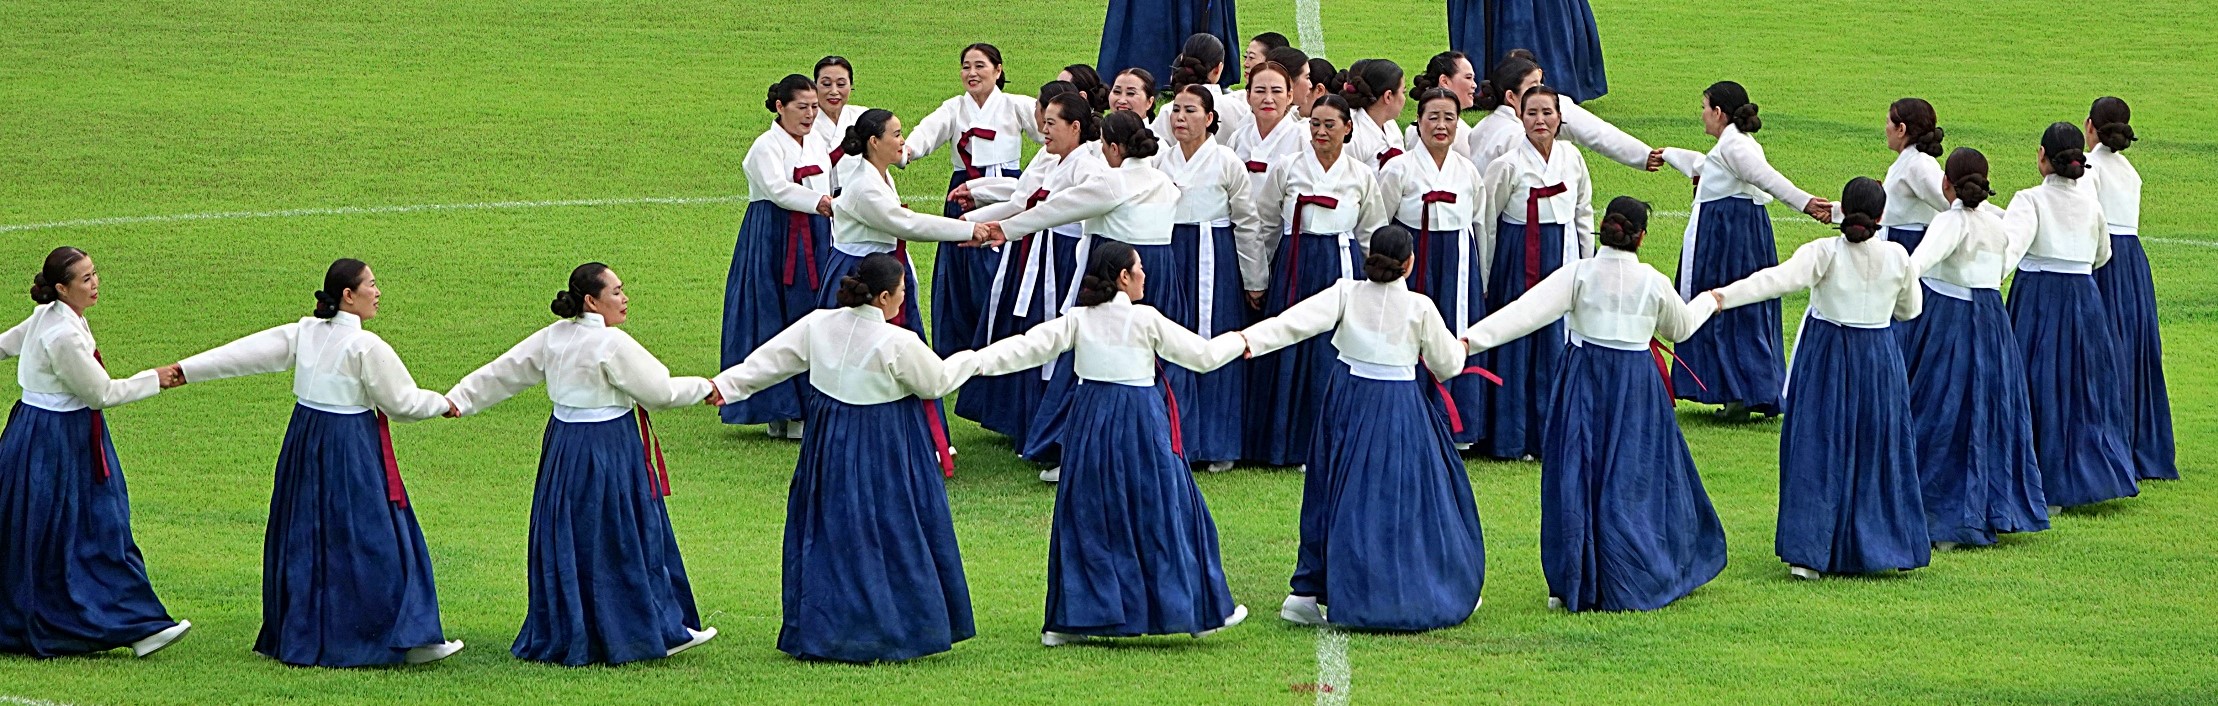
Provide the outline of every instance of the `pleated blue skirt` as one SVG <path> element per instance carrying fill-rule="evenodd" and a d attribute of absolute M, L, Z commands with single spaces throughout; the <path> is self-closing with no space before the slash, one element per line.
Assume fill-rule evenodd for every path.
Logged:
<path fill-rule="evenodd" d="M 818 393 L 810 397 L 806 436 L 789 491 L 784 544 L 782 622 L 777 648 L 798 658 L 853 662 L 898 661 L 939 653 L 976 634 L 967 586 L 936 451 L 917 398 L 871 405 L 851 405 Z"/>
<path fill-rule="evenodd" d="M 1235 608 L 1222 568 L 1217 530 L 1186 462 L 1172 451 L 1163 389 L 1088 381 L 1075 388 L 1065 437 L 1064 461 L 1051 525 L 1044 631 L 1114 637 L 1195 633 L 1220 628 Z"/>
<path fill-rule="evenodd" d="M 725 295 L 720 369 L 734 366 L 777 333 L 818 307 L 825 294 L 837 290 L 837 280 L 823 280 L 824 265 L 831 252 L 829 220 L 817 214 L 806 214 L 807 234 L 790 234 L 792 213 L 767 200 L 750 202 L 737 237 Z M 757 394 L 721 407 L 719 412 L 725 424 L 759 424 L 800 418 L 802 389 L 806 386 L 805 374 L 773 385 Z"/>
<path fill-rule="evenodd" d="M 910 294 L 905 298 L 902 314 L 889 322 L 914 332 L 920 340 L 925 338 L 925 324 L 917 302 L 918 282 L 913 264 L 909 262 L 905 249 L 893 253 L 908 265 L 906 291 Z M 836 283 L 845 277 L 853 275 L 862 258 L 833 248 L 827 259 L 825 270 L 825 281 Z M 839 308 L 836 298 L 837 286 L 826 287 L 818 308 Z M 944 408 L 942 400 L 931 400 L 926 403 L 940 419 L 941 428 L 945 429 Z M 804 398 L 814 396 L 814 390 L 804 387 L 801 391 Z"/>
<path fill-rule="evenodd" d="M 1569 610 L 1655 610 L 1687 595 L 1716 577 L 1727 562 L 1725 535 L 1678 426 L 1671 398 L 1649 353 L 1583 345 L 1571 347 L 1556 382 L 1547 425 L 1547 452 L 1542 456 L 1541 559 L 1549 590 Z"/>
<path fill-rule="evenodd" d="M 1483 352 L 1480 363 L 1503 379 L 1501 386 L 1487 385 L 1485 418 L 1489 427 L 1481 447 L 1487 455 L 1500 459 L 1514 459 L 1528 455 L 1539 456 L 1544 451 L 1544 423 L 1549 414 L 1550 397 L 1567 343 L 1565 324 L 1560 319 L 1532 333 Z M 1491 279 L 1486 292 L 1486 311 L 1492 313 L 1506 307 L 1527 291 L 1528 244 L 1525 225 L 1498 221 L 1498 237 L 1492 254 Z M 1539 228 L 1537 282 L 1562 266 L 1564 228 L 1556 224 L 1542 224 Z"/>
<path fill-rule="evenodd" d="M 1051 364 L 1039 403 L 1027 428 L 1027 436 L 1020 450 L 1022 457 L 1041 463 L 1054 463 L 1061 457 L 1062 435 L 1076 412 L 1070 408 L 1079 381 L 1074 372 L 1074 356 L 1067 351 Z M 1191 305 L 1190 299 L 1182 300 L 1175 283 L 1180 279 L 1194 277 L 1190 269 L 1180 272 L 1173 245 L 1134 245 L 1134 249 L 1141 259 L 1148 274 L 1140 304 L 1173 309 Z M 1176 367 L 1158 360 L 1159 380 L 1167 378 Z M 1183 393 L 1190 398 L 1192 390 L 1189 376 Z M 1160 263 L 1165 269 L 1159 274 L 1155 263 Z M 1173 394 L 1182 392 L 1174 387 Z"/>
<path fill-rule="evenodd" d="M 1175 227 L 1172 253 L 1187 276 L 1168 283 L 1186 303 L 1172 310 L 1157 305 L 1174 323 L 1208 337 L 1245 328 L 1252 321 L 1238 270 L 1233 228 L 1226 226 L 1206 229 L 1211 248 L 1205 264 L 1200 244 L 1205 231 L 1197 224 L 1182 224 Z M 1247 361 L 1237 360 L 1207 374 L 1196 374 L 1173 365 L 1166 365 L 1167 376 L 1180 404 L 1183 440 L 1188 461 L 1198 463 L 1240 460 L 1247 388 Z M 1147 267 L 1151 284 L 1157 279 L 1156 266 L 1151 260 Z M 1205 309 L 1211 314 L 1208 328 L 1203 330 L 1200 313 Z M 1202 280 L 1209 280 L 1208 292 L 1203 292 Z"/>
<path fill-rule="evenodd" d="M 1587 0 L 1451 0 L 1446 8 L 1451 47 L 1470 55 L 1473 66 L 1490 66 L 1511 49 L 1524 48 L 1534 52 L 1550 85 L 1575 101 L 1584 102 L 1606 95 L 1608 89 L 1603 54 L 1595 19 Z"/>
<path fill-rule="evenodd" d="M 1459 264 L 1459 242 L 1471 236 L 1460 230 L 1421 231 L 1417 226 L 1395 221 L 1416 236 L 1414 269 L 1407 281 L 1410 288 L 1430 298 L 1450 329 L 1458 333 L 1484 317 L 1489 311 L 1481 265 L 1491 254 L 1474 249 L 1468 261 Z M 1487 381 L 1477 375 L 1462 375 L 1444 382 L 1461 420 L 1462 431 L 1453 433 L 1456 443 L 1478 445 L 1489 429 L 1487 418 Z M 1458 320 L 1459 300 L 1466 293 L 1458 287 L 1459 281 L 1468 282 L 1469 301 L 1465 320 Z M 1467 356 L 1466 367 L 1485 364 L 1486 352 Z"/>
<path fill-rule="evenodd" d="M 2049 505 L 2069 508 L 2138 494 L 2137 474 L 2129 441 L 2130 424 L 2124 391 L 2119 388 L 2121 364 L 2114 325 L 2092 275 L 2019 271 L 2007 305 L 2017 344 L 2025 365 L 2035 448 L 2043 476 L 2042 488 Z"/>
<path fill-rule="evenodd" d="M 1757 413 L 1778 413 L 1785 372 L 1781 306 L 1776 299 L 1719 312 L 1674 350 L 1684 365 L 1673 367 L 1674 389 L 1679 398 L 1705 404 L 1738 403 Z M 1677 276 L 1683 291 L 1696 295 L 1740 280 L 1778 262 L 1772 227 L 1766 210 L 1744 197 L 1730 197 L 1698 204 L 1697 238 L 1692 253 L 1682 255 L 1682 265 Z"/>
<path fill-rule="evenodd" d="M 1780 448 L 1780 496 L 1776 535 L 1776 554 L 1788 564 L 1832 574 L 1865 574 L 1919 568 L 1929 563 L 1931 542 L 1923 506 L 1905 366 L 1890 330 L 1844 327 L 1812 317 L 1804 322 L 1794 358 Z"/>
<path fill-rule="evenodd" d="M 520 659 L 576 666 L 599 663 L 616 664 L 664 657 L 668 649 L 690 641 L 688 630 L 702 626 L 661 492 L 648 467 L 636 412 L 614 419 L 590 424 L 549 420 L 532 506 L 529 539 L 529 598 L 527 615 L 511 652 Z"/>
<path fill-rule="evenodd" d="M 330 667 L 354 667 L 403 663 L 407 650 L 444 642 L 430 556 L 412 508 L 390 501 L 377 418 L 373 411 L 344 415 L 296 405 L 278 457 L 265 543 L 263 586 L 263 623 L 254 651 L 288 664 Z"/>
<path fill-rule="evenodd" d="M 983 317 L 994 274 L 1000 258 L 999 252 L 986 248 L 964 248 L 951 243 L 937 243 L 932 290 L 933 316 L 931 338 L 935 351 L 944 357 L 966 348 Z M 943 216 L 959 218 L 966 211 L 950 200 L 943 205 Z M 965 172 L 958 170 L 951 175 L 948 191 L 969 181 Z M 1001 171 L 1002 176 L 1016 177 L 1022 175 L 1017 169 Z"/>
<path fill-rule="evenodd" d="M 1278 467 L 1305 463 L 1327 386 L 1346 366 L 1339 362 L 1327 335 L 1320 335 L 1275 352 L 1250 359 L 1246 444 L 1246 459 Z M 1282 314 L 1291 305 L 1358 273 L 1364 254 L 1358 242 L 1342 245 L 1337 235 L 1300 234 L 1283 240 L 1274 256 L 1272 283 L 1263 301 L 1263 317 Z"/>
<path fill-rule="evenodd" d="M 1003 284 L 991 318 L 982 316 L 971 346 L 974 350 L 1025 331 L 1053 317 L 1061 303 L 1063 288 L 1074 279 L 1077 239 L 1044 232 L 1005 246 L 1010 252 L 1005 262 L 997 262 Z M 977 422 L 985 429 L 1008 437 L 1020 448 L 1029 437 L 1030 424 L 1045 392 L 1047 375 L 1037 368 L 1003 375 L 975 377 L 964 385 L 954 404 L 956 415 Z M 1036 285 L 1028 300 L 1020 301 L 1025 264 L 1036 246 L 1050 248 L 1052 267 L 1046 277 L 1052 277 L 1057 297 L 1049 297 L 1045 281 Z M 1025 314 L 1015 313 L 1022 303 Z"/>
<path fill-rule="evenodd" d="M 2179 477 L 2169 397 L 2163 367 L 2162 342 L 2150 264 L 2138 236 L 2112 234 L 2112 259 L 2092 275 L 2118 329 L 2120 377 L 2115 378 L 2127 394 L 2128 438 L 2139 479 L 2173 480 Z"/>
<path fill-rule="evenodd" d="M 2000 533 L 2040 531 L 2050 526 L 2035 449 L 2024 369 L 1999 290 L 1972 289 L 1970 301 L 1937 294 L 1928 288 L 1919 327 L 1904 347 L 1915 428 L 1924 507 L 1932 541 L 1972 545 L 1993 545 Z"/>
<path fill-rule="evenodd" d="M 1330 621 L 1337 626 L 1375 630 L 1420 631 L 1454 626 L 1468 620 L 1482 592 L 1485 556 L 1480 520 L 1462 459 L 1457 453 L 1435 385 L 1425 376 L 1405 381 L 1372 380 L 1343 372 L 1335 376 L 1327 394 L 1305 477 L 1298 563 L 1290 584 L 1293 594 L 1313 596 L 1330 608 Z"/>
<path fill-rule="evenodd" d="M 127 484 L 105 425 L 90 408 L 60 413 L 20 403 L 11 410 L 4 432 L 0 432 L 0 652 L 45 658 L 105 651 L 130 644 L 176 625 L 151 587 L 140 551 L 132 538 Z M 95 454 L 104 454 L 109 477 L 99 479 Z M 101 445 L 93 446 L 95 425 L 99 425 Z"/>

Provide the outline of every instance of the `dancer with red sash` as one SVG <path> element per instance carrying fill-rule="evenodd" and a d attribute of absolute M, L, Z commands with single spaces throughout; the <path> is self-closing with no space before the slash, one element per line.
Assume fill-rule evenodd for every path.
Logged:
<path fill-rule="evenodd" d="M 1330 624 L 1365 629 L 1415 631 L 1451 627 L 1467 620 L 1481 600 L 1486 560 L 1480 521 L 1463 462 L 1456 452 L 1442 382 L 1464 373 L 1466 352 L 1429 297 L 1410 290 L 1404 280 L 1414 263 L 1413 239 L 1406 229 L 1389 225 L 1372 236 L 1364 265 L 1365 279 L 1342 281 L 1246 331 L 1250 354 L 1268 353 L 1332 331 L 1331 344 L 1342 364 L 1332 378 L 1308 453 L 1300 525 L 1300 552 L 1280 618 L 1299 624 Z"/>
<path fill-rule="evenodd" d="M 549 308 L 562 320 L 545 327 L 466 377 L 446 394 L 462 417 L 475 414 L 543 382 L 555 407 L 546 432 L 532 507 L 529 540 L 529 608 L 511 652 L 518 658 L 574 666 L 623 663 L 675 655 L 716 637 L 716 628 L 703 628 L 665 504 L 672 490 L 645 412 L 709 402 L 714 386 L 700 377 L 672 377 L 665 366 L 619 327 L 629 316 L 622 280 L 604 264 L 595 262 L 577 266 Z"/>
<path fill-rule="evenodd" d="M 752 142 L 743 164 L 751 199 L 738 235 L 727 281 L 723 309 L 722 366 L 735 365 L 770 337 L 817 308 L 827 287 L 821 272 L 831 246 L 832 164 L 822 140 L 811 136 L 818 120 L 816 83 L 795 73 L 770 86 L 765 105 L 776 117 L 772 127 Z M 797 380 L 719 409 L 724 424 L 766 424 L 771 437 L 800 438 L 803 383 Z"/>
<path fill-rule="evenodd" d="M 103 410 L 151 397 L 174 383 L 165 375 L 149 369 L 122 381 L 109 378 L 84 314 L 99 298 L 100 278 L 91 258 L 78 248 L 63 246 L 50 251 L 34 280 L 31 297 L 39 306 L 20 324 L 0 335 L 0 360 L 20 357 L 18 380 L 23 392 L 0 435 L 0 534 L 0 653 L 47 657 L 90 654 L 128 646 L 141 658 L 169 646 L 191 628 L 191 622 L 172 619 L 152 588 L 130 528 L 130 506 L 125 480 L 104 420 Z"/>
<path fill-rule="evenodd" d="M 1541 85 L 1526 89 L 1518 99 L 1525 138 L 1485 167 L 1476 222 L 1479 230 L 1477 241 L 1491 253 L 1485 266 L 1487 312 L 1500 311 L 1552 273 L 1594 251 L 1592 184 L 1581 151 L 1559 136 L 1563 123 L 1554 89 Z M 1488 426 L 1479 449 L 1498 460 L 1537 457 L 1543 450 L 1544 421 L 1548 416 L 1549 391 L 1565 353 L 1567 337 L 1560 321 L 1527 336 L 1487 350 L 1484 366 L 1505 375 L 1503 385 L 1489 387 L 1484 418 Z"/>
<path fill-rule="evenodd" d="M 1043 141 L 1034 117 L 1039 105 L 1034 98 L 1001 92 L 1008 79 L 1003 72 L 1001 52 L 992 44 L 978 43 L 965 47 L 960 56 L 964 94 L 949 98 L 917 124 L 900 163 L 924 157 L 944 145 L 952 145 L 954 169 L 947 188 L 951 191 L 970 180 L 985 177 L 1018 175 L 1024 140 Z M 939 248 L 933 271 L 931 344 L 943 355 L 968 347 L 985 307 L 998 257 L 994 250 Z M 960 217 L 967 209 L 952 199 L 944 205 L 943 216 Z"/>
<path fill-rule="evenodd" d="M 1601 249 L 1595 257 L 1566 264 L 1516 300 L 1463 333 L 1473 352 L 1521 339 L 1561 320 L 1572 342 L 1550 386 L 1541 482 L 1541 559 L 1552 606 L 1572 610 L 1653 610 L 1675 601 L 1716 577 L 1727 562 L 1724 533 L 1678 425 L 1660 341 L 1683 341 L 1714 313 L 1716 301 L 1705 297 L 1691 304 L 1679 298 L 1667 277 L 1637 259 L 1649 215 L 1648 205 L 1625 195 L 1612 201 L 1598 230 Z"/>
<path fill-rule="evenodd" d="M 1486 312 L 1484 272 L 1489 253 L 1479 245 L 1480 220 L 1494 217 L 1480 208 L 1480 173 L 1468 158 L 1454 150 L 1462 125 L 1458 114 L 1462 100 L 1451 90 L 1435 88 L 1421 94 L 1415 149 L 1389 161 L 1378 177 L 1383 197 L 1395 211 L 1394 223 L 1413 234 L 1415 263 L 1407 280 L 1410 288 L 1429 297 L 1450 328 L 1458 329 L 1477 322 Z M 1486 434 L 1486 387 L 1479 376 L 1459 377 L 1445 382 L 1458 417 L 1455 438 L 1458 448 L 1470 448 Z M 1475 355 L 1466 365 L 1481 363 Z"/>
<path fill-rule="evenodd" d="M 420 389 L 392 347 L 362 325 L 379 313 L 381 288 L 368 264 L 343 257 L 328 268 L 311 317 L 257 333 L 181 361 L 173 367 L 178 382 L 201 382 L 294 370 L 295 407 L 278 458 L 264 552 L 263 625 L 254 650 L 284 663 L 303 666 L 354 667 L 438 661 L 463 648 L 462 641 L 444 639 L 430 557 L 402 480 L 387 420 L 411 422 L 454 413 L 454 407 L 438 392 Z"/>

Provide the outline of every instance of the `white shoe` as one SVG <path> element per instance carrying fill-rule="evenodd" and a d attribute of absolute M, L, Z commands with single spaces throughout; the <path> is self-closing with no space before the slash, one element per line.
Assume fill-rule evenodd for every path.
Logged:
<path fill-rule="evenodd" d="M 709 627 L 704 630 L 687 629 L 693 639 L 685 643 L 667 650 L 666 656 L 673 656 L 710 641 L 718 635 L 718 629 L 714 627 Z"/>
<path fill-rule="evenodd" d="M 462 640 L 449 640 L 439 644 L 416 647 L 408 650 L 404 658 L 406 663 L 411 665 L 431 663 L 444 659 L 460 651 L 465 646 Z"/>
<path fill-rule="evenodd" d="M 1039 480 L 1048 483 L 1059 483 L 1061 467 L 1057 466 L 1046 470 L 1039 473 Z"/>
<path fill-rule="evenodd" d="M 795 440 L 801 440 L 804 436 L 804 422 L 801 420 L 792 420 L 787 422 L 783 425 L 784 433 L 784 438 Z"/>
<path fill-rule="evenodd" d="M 1537 460 L 1532 454 L 1526 454 L 1521 456 L 1518 460 L 1521 462 L 1532 462 Z"/>
<path fill-rule="evenodd" d="M 1048 631 L 1042 631 L 1041 643 L 1045 647 L 1056 647 L 1085 642 L 1089 640 L 1089 636 Z"/>
<path fill-rule="evenodd" d="M 1310 597 L 1289 595 L 1283 602 L 1279 615 L 1285 621 L 1301 625 L 1325 625 L 1328 621 L 1323 609 L 1318 603 L 1315 597 Z"/>
<path fill-rule="evenodd" d="M 783 420 L 774 420 L 767 423 L 765 428 L 766 434 L 769 438 L 776 439 L 786 438 L 784 428 L 787 423 Z"/>
<path fill-rule="evenodd" d="M 1792 578 L 1810 581 L 1816 581 L 1822 579 L 1822 574 L 1812 569 L 1803 567 L 1790 565 L 1789 572 Z"/>
<path fill-rule="evenodd" d="M 1234 465 L 1232 461 L 1215 461 L 1207 464 L 1204 468 L 1205 471 L 1211 473 L 1220 473 L 1230 470 Z"/>
<path fill-rule="evenodd" d="M 1454 445 L 1459 452 L 1470 451 L 1473 447 L 1473 443 L 1458 443 Z"/>
<path fill-rule="evenodd" d="M 1547 601 L 1547 608 L 1552 611 L 1565 609 L 1565 603 L 1560 597 L 1550 596 Z"/>
<path fill-rule="evenodd" d="M 1474 613 L 1482 607 L 1484 602 L 1482 597 L 1478 598 L 1474 606 Z"/>
<path fill-rule="evenodd" d="M 1932 548 L 1935 551 L 1952 551 L 1960 548 L 1960 544 L 1952 541 L 1942 541 L 1933 543 Z"/>
<path fill-rule="evenodd" d="M 1297 473 L 1301 473 L 1306 474 L 1307 470 L 1306 464 L 1302 464 L 1296 467 Z"/>
<path fill-rule="evenodd" d="M 2052 517 L 2058 516 L 2063 512 L 2064 508 L 2060 506 L 2051 505 L 2047 507 L 2047 513 Z"/>
<path fill-rule="evenodd" d="M 1195 638 L 1207 637 L 1228 628 L 1241 624 L 1248 616 L 1248 611 L 1244 605 L 1236 605 L 1235 610 L 1225 618 L 1224 624 L 1218 628 L 1203 631 L 1195 634 Z"/>
<path fill-rule="evenodd" d="M 193 628 L 190 621 L 179 621 L 176 625 L 139 640 L 131 645 L 135 657 L 147 657 L 173 644 Z"/>

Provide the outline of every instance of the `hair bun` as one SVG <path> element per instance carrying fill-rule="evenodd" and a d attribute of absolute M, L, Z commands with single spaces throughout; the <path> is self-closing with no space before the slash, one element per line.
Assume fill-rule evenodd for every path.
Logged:
<path fill-rule="evenodd" d="M 582 304 L 573 293 L 566 289 L 557 293 L 550 304 L 550 310 L 559 317 L 566 319 L 579 317 L 583 313 Z"/>
<path fill-rule="evenodd" d="M 1937 126 L 1917 137 L 1913 146 L 1919 151 L 1937 158 L 1943 154 L 1943 145 L 1945 134 L 1945 129 Z"/>
<path fill-rule="evenodd" d="M 1993 195 L 1990 184 L 1984 176 L 1977 174 L 1967 174 L 1951 183 L 1958 200 L 1968 208 L 1976 208 Z"/>
<path fill-rule="evenodd" d="M 328 291 L 318 288 L 311 293 L 317 303 L 312 312 L 313 317 L 324 319 L 334 318 L 338 311 L 338 299 Z"/>
<path fill-rule="evenodd" d="M 2138 139 L 2133 129 L 2129 124 L 2121 122 L 2103 124 L 2096 128 L 2098 142 L 2114 151 L 2122 151 L 2129 148 Z"/>
<path fill-rule="evenodd" d="M 1734 110 L 1730 119 L 1733 124 L 1743 133 L 1755 133 L 1761 129 L 1762 123 L 1758 103 L 1750 102 Z"/>
<path fill-rule="evenodd" d="M 46 304 L 58 300 L 58 293 L 53 283 L 48 282 L 43 272 L 36 273 L 29 293 L 32 300 L 38 304 Z"/>
<path fill-rule="evenodd" d="M 1861 213 L 1852 213 L 1844 217 L 1840 230 L 1850 243 L 1863 242 L 1873 237 L 1877 232 L 1877 223 L 1871 216 Z"/>

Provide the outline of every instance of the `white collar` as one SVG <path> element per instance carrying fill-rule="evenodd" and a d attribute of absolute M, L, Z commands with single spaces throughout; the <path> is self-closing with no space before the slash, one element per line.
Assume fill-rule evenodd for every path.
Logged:
<path fill-rule="evenodd" d="M 590 312 L 585 312 L 575 319 L 578 324 L 593 328 L 603 328 L 606 326 L 604 317 L 598 313 Z"/>
<path fill-rule="evenodd" d="M 885 322 L 886 318 L 883 310 L 872 304 L 867 303 L 845 309 L 849 314 L 875 322 Z"/>
<path fill-rule="evenodd" d="M 1638 261 L 1638 257 L 1637 253 L 1631 252 L 1608 246 L 1604 246 L 1597 249 L 1595 256 L 1596 258 Z"/>
<path fill-rule="evenodd" d="M 358 329 L 362 328 L 362 321 L 360 317 L 349 312 L 343 311 L 339 311 L 333 317 L 328 320 L 331 324 L 347 328 Z"/>

